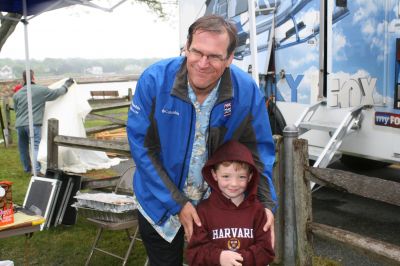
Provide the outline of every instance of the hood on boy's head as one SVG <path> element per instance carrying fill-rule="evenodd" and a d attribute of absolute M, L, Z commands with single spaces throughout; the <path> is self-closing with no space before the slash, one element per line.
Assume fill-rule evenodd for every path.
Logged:
<path fill-rule="evenodd" d="M 211 171 L 216 164 L 226 161 L 235 161 L 244 162 L 250 165 L 252 169 L 252 178 L 248 185 L 247 190 L 248 195 L 256 195 L 257 191 L 257 187 L 259 180 L 259 173 L 255 165 L 252 154 L 248 148 L 244 145 L 234 140 L 230 140 L 219 147 L 215 152 L 208 160 L 202 170 L 202 175 L 206 181 L 214 191 L 220 191 L 217 184 L 212 175 Z"/>

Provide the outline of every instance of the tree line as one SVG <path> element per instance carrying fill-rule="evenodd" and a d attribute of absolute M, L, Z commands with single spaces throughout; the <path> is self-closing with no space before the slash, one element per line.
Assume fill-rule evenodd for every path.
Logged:
<path fill-rule="evenodd" d="M 67 59 L 57 58 L 46 58 L 42 60 L 36 60 L 34 59 L 30 60 L 30 66 L 35 72 L 36 76 L 41 77 L 63 76 L 68 75 L 77 77 L 80 76 L 85 76 L 96 75 L 89 69 L 101 67 L 103 75 L 111 74 L 112 75 L 140 74 L 146 67 L 159 60 L 159 58 L 129 59 L 94 59 L 72 58 Z M 15 78 L 20 78 L 25 68 L 25 60 L 5 59 L 0 59 L 0 67 L 7 66 L 11 67 Z"/>

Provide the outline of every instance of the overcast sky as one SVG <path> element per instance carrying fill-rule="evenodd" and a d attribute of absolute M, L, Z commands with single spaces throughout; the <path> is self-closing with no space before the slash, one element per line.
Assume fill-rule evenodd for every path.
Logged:
<path fill-rule="evenodd" d="M 151 13 L 146 5 L 133 4 L 126 2 L 110 13 L 96 9 L 80 6 L 75 6 L 47 12 L 40 15 L 30 20 L 28 28 L 30 58 L 36 59 L 53 58 L 70 58 L 74 57 L 89 58 L 134 58 L 167 57 L 179 55 L 178 7 L 174 6 L 169 12 L 171 15 L 169 20 L 165 21 L 158 19 L 156 14 Z M 0 58 L 25 59 L 23 24 L 19 23 L 14 33 L 9 37 L 0 53 Z"/>

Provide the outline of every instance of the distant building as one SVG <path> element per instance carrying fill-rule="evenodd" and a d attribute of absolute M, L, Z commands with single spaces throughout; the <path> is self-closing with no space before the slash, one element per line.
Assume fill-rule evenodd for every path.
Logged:
<path fill-rule="evenodd" d="M 0 79 L 12 79 L 16 77 L 14 76 L 12 68 L 9 66 L 6 65 L 4 66 L 0 69 Z"/>
<path fill-rule="evenodd" d="M 103 68 L 100 66 L 95 66 L 85 69 L 85 74 L 100 75 L 104 74 L 103 73 Z"/>
<path fill-rule="evenodd" d="M 142 67 L 137 65 L 130 64 L 126 66 L 125 65 L 124 72 L 129 73 L 138 73 L 142 72 Z"/>

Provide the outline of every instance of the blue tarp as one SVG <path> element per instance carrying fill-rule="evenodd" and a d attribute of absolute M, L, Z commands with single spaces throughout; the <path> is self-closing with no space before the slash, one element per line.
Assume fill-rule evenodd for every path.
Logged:
<path fill-rule="evenodd" d="M 27 6 L 27 16 L 35 15 L 46 11 L 60 8 L 76 4 L 76 2 L 72 1 L 47 0 L 26 0 Z M 0 0 L 0 11 L 5 12 L 17 13 L 23 15 L 23 0 Z"/>

